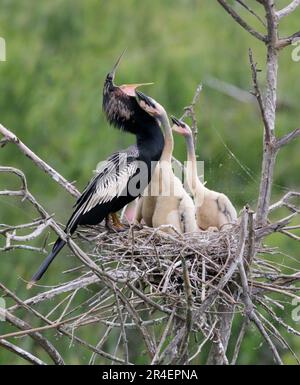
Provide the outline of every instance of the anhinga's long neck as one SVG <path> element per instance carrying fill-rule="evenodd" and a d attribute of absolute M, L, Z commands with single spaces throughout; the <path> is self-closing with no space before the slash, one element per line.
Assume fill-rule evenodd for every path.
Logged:
<path fill-rule="evenodd" d="M 168 117 L 166 111 L 164 111 L 162 115 L 160 117 L 160 121 L 164 131 L 165 135 L 165 139 L 163 151 L 160 160 L 163 161 L 171 162 L 174 145 L 174 141 L 172 131 Z"/>
<path fill-rule="evenodd" d="M 136 143 L 140 153 L 140 157 L 143 159 L 147 159 L 155 162 L 159 160 L 161 156 L 164 146 L 164 137 L 161 129 L 159 124 L 156 119 L 152 119 L 141 124 L 141 128 L 137 130 L 136 137 Z"/>
<path fill-rule="evenodd" d="M 193 139 L 192 134 L 190 134 L 185 136 L 187 149 L 187 165 L 186 169 L 187 171 L 187 182 L 189 187 L 191 191 L 194 196 L 197 194 L 201 202 L 203 201 L 204 197 L 205 188 L 204 186 L 199 179 L 197 173 L 197 162 L 195 152 L 194 142 Z"/>

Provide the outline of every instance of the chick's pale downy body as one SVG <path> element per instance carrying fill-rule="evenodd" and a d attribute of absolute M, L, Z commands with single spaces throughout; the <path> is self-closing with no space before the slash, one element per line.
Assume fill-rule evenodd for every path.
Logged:
<path fill-rule="evenodd" d="M 164 139 L 158 122 L 138 106 L 135 91 L 138 85 L 116 86 L 113 82 L 118 61 L 113 70 L 106 77 L 103 93 L 103 109 L 110 123 L 123 130 L 133 133 L 136 137 L 136 144 L 127 149 L 114 153 L 100 166 L 76 203 L 74 211 L 65 227 L 65 233 L 72 235 L 79 225 L 94 225 L 100 223 L 110 214 L 118 211 L 142 194 L 151 179 L 154 164 L 160 159 L 164 143 Z M 53 260 L 66 243 L 63 239 L 58 238 L 49 254 L 31 280 L 28 287 L 41 278 Z"/>
<path fill-rule="evenodd" d="M 200 229 L 205 230 L 216 228 L 220 230 L 226 225 L 231 225 L 237 222 L 237 212 L 230 200 L 226 195 L 209 189 L 204 186 L 199 179 L 197 173 L 197 164 L 192 132 L 189 126 L 185 123 L 173 117 L 172 118 L 174 131 L 184 136 L 186 141 L 187 153 L 187 165 L 186 169 L 187 183 L 192 194 L 193 195 L 196 208 L 196 212 L 197 224 Z"/>
<path fill-rule="evenodd" d="M 167 226 L 163 229 L 168 232 L 173 232 L 172 228 L 166 227 L 169 225 L 173 226 L 179 233 L 192 232 L 197 230 L 197 226 L 195 216 L 195 207 L 193 201 L 185 190 L 179 178 L 174 175 L 171 160 L 174 145 L 172 131 L 165 109 L 157 102 L 153 98 L 146 97 L 142 93 L 138 92 L 140 99 L 139 103 L 142 108 L 157 119 L 161 124 L 165 132 L 165 143 L 159 163 L 154 172 L 151 182 L 146 189 L 138 204 L 136 216 L 136 222 L 140 222 L 144 220 L 145 224 L 152 227 L 159 227 L 165 225 Z"/>

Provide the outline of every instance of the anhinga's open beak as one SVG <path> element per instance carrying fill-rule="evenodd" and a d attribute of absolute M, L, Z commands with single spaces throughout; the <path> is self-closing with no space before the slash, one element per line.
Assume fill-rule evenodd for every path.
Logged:
<path fill-rule="evenodd" d="M 137 96 L 138 91 L 136 91 L 137 88 L 143 86 L 155 84 L 152 82 L 148 83 L 144 83 L 128 84 L 123 85 L 119 86 L 119 87 L 123 92 L 129 96 L 133 96 L 133 97 Z"/>

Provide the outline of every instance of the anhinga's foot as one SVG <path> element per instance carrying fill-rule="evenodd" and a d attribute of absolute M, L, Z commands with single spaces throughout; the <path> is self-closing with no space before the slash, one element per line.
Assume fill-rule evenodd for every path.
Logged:
<path fill-rule="evenodd" d="M 125 226 L 121 223 L 116 213 L 111 213 L 106 217 L 105 221 L 105 225 L 107 229 L 116 232 L 121 232 L 126 230 Z M 111 225 L 110 219 L 111 218 L 112 223 Z"/>

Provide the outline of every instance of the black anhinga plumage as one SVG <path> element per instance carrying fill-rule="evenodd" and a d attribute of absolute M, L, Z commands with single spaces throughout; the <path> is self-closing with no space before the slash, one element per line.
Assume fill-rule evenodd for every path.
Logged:
<path fill-rule="evenodd" d="M 103 93 L 103 108 L 109 122 L 115 126 L 135 134 L 137 143 L 127 149 L 115 153 L 106 160 L 89 183 L 75 204 L 75 209 L 65 227 L 66 234 L 73 234 L 78 225 L 94 225 L 99 223 L 111 213 L 117 212 L 134 199 L 140 196 L 150 181 L 153 170 L 153 166 L 160 158 L 164 143 L 164 138 L 157 120 L 140 108 L 136 100 L 135 89 L 138 85 L 115 86 L 113 82 L 116 68 L 120 60 L 119 59 L 113 70 L 106 77 Z M 53 260 L 66 243 L 59 237 L 53 247 L 51 252 L 44 261 L 29 283 L 28 288 L 41 278 Z"/>

